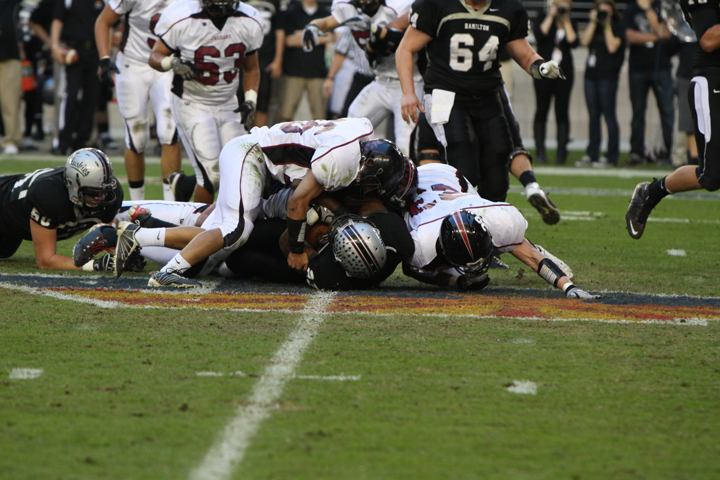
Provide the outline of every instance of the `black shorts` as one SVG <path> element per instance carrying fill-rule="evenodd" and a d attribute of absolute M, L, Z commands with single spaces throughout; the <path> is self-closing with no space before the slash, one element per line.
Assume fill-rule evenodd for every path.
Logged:
<path fill-rule="evenodd" d="M 696 169 L 696 175 L 701 186 L 710 192 L 720 189 L 720 69 L 708 69 L 700 75 L 695 75 L 691 81 L 688 95 L 695 127 L 696 140 L 699 156 L 699 165 Z"/>

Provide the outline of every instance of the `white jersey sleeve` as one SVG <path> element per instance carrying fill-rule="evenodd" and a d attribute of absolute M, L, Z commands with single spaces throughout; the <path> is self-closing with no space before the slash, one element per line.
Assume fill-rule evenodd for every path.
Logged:
<path fill-rule="evenodd" d="M 356 178 L 360 163 L 360 141 L 367 139 L 373 132 L 372 124 L 365 118 L 354 118 L 329 121 L 323 120 L 300 122 L 289 122 L 268 127 L 254 128 L 251 132 L 256 138 L 266 157 L 266 163 L 271 174 L 281 182 L 288 184 L 297 179 L 302 179 L 310 168 L 318 182 L 327 190 L 334 190 L 348 186 Z"/>
<path fill-rule="evenodd" d="M 415 253 L 410 263 L 413 267 L 421 268 L 433 261 L 437 255 L 436 244 L 439 237 L 442 220 L 447 216 L 459 210 L 467 210 L 481 216 L 491 235 L 494 248 L 501 253 L 512 251 L 522 243 L 527 227 L 527 222 L 519 211 L 510 204 L 502 202 L 492 202 L 482 198 L 467 183 L 453 167 L 440 164 L 429 164 L 418 168 L 418 188 L 412 204 L 405 218 L 415 245 Z"/>
<path fill-rule="evenodd" d="M 239 84 L 238 74 L 246 56 L 258 50 L 263 41 L 261 18 L 256 9 L 241 2 L 234 14 L 228 17 L 221 30 L 214 25 L 209 15 L 202 8 L 198 0 L 180 0 L 168 6 L 161 16 L 155 28 L 156 33 L 168 47 L 184 60 L 197 66 L 199 70 L 199 79 L 184 82 L 176 75 L 173 84 L 173 93 L 184 100 L 194 101 L 206 105 L 223 105 L 233 101 Z"/>
<path fill-rule="evenodd" d="M 336 21 L 341 24 L 345 21 L 349 19 L 359 15 L 360 11 L 353 5 L 347 0 L 333 0 L 331 8 L 331 14 Z"/>
<path fill-rule="evenodd" d="M 151 50 L 158 38 L 155 33 L 155 28 L 163 11 L 175 0 L 109 0 L 108 5 L 117 15 L 126 15 L 126 23 L 120 48 L 124 56 L 140 62 L 147 63 Z"/>

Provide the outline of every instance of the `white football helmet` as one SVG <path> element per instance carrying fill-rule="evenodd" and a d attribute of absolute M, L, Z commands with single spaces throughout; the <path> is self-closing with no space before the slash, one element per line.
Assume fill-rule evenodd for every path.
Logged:
<path fill-rule="evenodd" d="M 350 277 L 366 279 L 371 278 L 379 273 L 385 265 L 387 256 L 387 250 L 379 231 L 374 225 L 367 220 L 357 215 L 343 215 L 335 220 L 331 226 L 329 236 L 335 258 L 343 267 L 346 273 Z"/>
<path fill-rule="evenodd" d="M 116 201 L 115 189 L 117 184 L 111 163 L 107 156 L 101 151 L 93 148 L 85 148 L 76 151 L 69 156 L 65 168 L 65 181 L 71 202 L 79 207 L 87 209 L 94 209 L 111 205 Z"/>

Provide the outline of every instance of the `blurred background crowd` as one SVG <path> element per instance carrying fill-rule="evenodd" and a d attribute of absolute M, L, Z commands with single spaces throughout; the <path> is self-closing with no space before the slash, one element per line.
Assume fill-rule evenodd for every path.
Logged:
<path fill-rule="evenodd" d="M 524 0 L 523 4 L 531 16 L 529 41 L 543 58 L 557 60 L 567 79 L 533 81 L 508 59 L 501 68 L 527 147 L 536 147 L 536 164 L 568 164 L 568 149 L 585 152 L 574 166 L 611 167 L 617 165 L 639 165 L 648 162 L 678 166 L 698 161 L 687 97 L 695 39 L 691 30 L 684 24 L 678 3 L 668 0 L 593 1 L 575 2 L 568 0 Z M 65 0 L 0 0 L 0 154 L 15 155 L 22 151 L 47 150 L 59 156 L 86 145 L 109 151 L 119 149 L 124 128 L 113 99 L 113 85 L 101 82 L 96 74 L 99 60 L 94 37 L 94 22 L 104 6 L 103 0 L 82 0 L 82 13 L 67 14 Z M 257 126 L 295 119 L 344 117 L 352 100 L 372 78 L 368 62 L 349 31 L 337 30 L 333 36 L 321 37 L 322 45 L 309 53 L 301 49 L 301 30 L 311 20 L 329 15 L 330 2 L 314 0 L 256 0 L 248 2 L 261 12 L 265 38 L 259 59 L 263 75 L 260 87 L 272 90 L 268 104 L 258 104 Z M 115 48 L 122 42 L 122 21 L 112 30 Z M 389 129 L 378 133 L 392 139 L 392 121 L 387 122 Z"/>

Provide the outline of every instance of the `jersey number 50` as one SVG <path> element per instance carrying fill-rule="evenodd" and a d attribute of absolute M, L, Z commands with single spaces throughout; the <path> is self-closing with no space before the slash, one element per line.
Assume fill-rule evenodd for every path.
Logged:
<path fill-rule="evenodd" d="M 465 72 L 469 71 L 473 65 L 473 53 L 471 49 L 462 47 L 470 47 L 474 46 L 474 39 L 472 35 L 467 33 L 455 33 L 450 40 L 450 54 L 449 65 L 453 70 Z M 492 35 L 478 52 L 478 58 L 480 62 L 484 62 L 483 71 L 489 70 L 492 66 L 493 62 L 497 57 L 497 52 L 499 45 L 499 40 L 497 36 Z"/>

